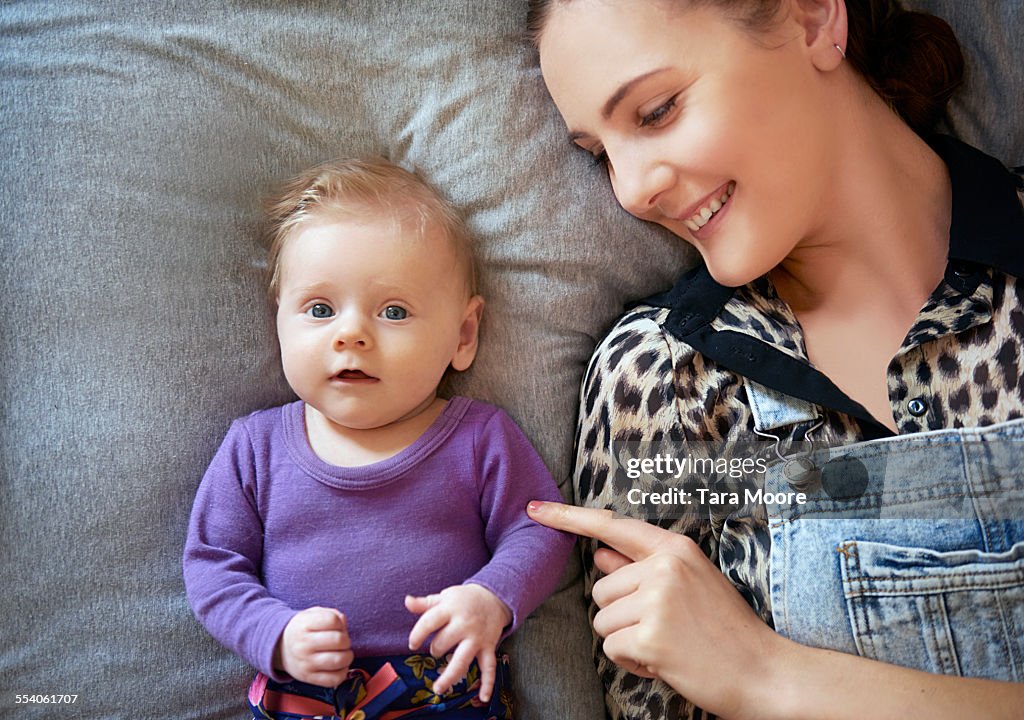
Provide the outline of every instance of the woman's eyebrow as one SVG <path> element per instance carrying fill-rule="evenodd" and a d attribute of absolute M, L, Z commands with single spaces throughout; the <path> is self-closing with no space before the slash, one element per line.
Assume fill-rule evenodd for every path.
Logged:
<path fill-rule="evenodd" d="M 616 107 L 626 95 L 634 87 L 641 82 L 655 75 L 670 70 L 668 67 L 662 67 L 642 74 L 627 81 L 618 87 L 602 108 L 602 116 L 606 121 L 610 118 Z"/>

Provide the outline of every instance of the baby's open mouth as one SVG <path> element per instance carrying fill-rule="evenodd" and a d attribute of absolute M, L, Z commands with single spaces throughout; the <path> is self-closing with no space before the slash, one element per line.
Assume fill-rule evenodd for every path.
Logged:
<path fill-rule="evenodd" d="M 346 369 L 338 373 L 335 377 L 340 380 L 355 381 L 375 381 L 378 379 L 358 369 Z"/>

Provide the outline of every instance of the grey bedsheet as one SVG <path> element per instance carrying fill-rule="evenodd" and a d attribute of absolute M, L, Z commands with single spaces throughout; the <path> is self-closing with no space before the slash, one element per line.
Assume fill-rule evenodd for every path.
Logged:
<path fill-rule="evenodd" d="M 77 693 L 77 703 L 60 707 L 68 718 L 242 718 L 249 669 L 206 636 L 187 608 L 180 575 L 180 553 L 192 495 L 231 418 L 290 398 L 280 372 L 263 284 L 258 199 L 276 180 L 327 157 L 378 152 L 421 172 L 462 208 L 479 243 L 488 307 L 481 356 L 458 390 L 506 406 L 535 442 L 558 480 L 568 478 L 578 381 L 591 348 L 627 300 L 661 289 L 692 259 L 676 240 L 617 211 L 601 172 L 570 148 L 542 86 L 532 53 L 521 40 L 526 3 L 501 0 L 138 2 L 77 1 L 0 3 L 0 289 L 3 307 L 0 343 L 0 709 L 15 717 L 54 717 L 53 706 L 15 704 L 16 694 Z M 579 585 L 570 572 L 564 589 L 518 632 L 511 649 L 522 718 L 595 720 L 603 715 Z M 975 94 L 958 104 L 954 127 L 971 141 L 1018 164 L 1024 163 L 1021 116 L 1021 37 L 1018 5 L 946 2 L 968 34 Z"/>

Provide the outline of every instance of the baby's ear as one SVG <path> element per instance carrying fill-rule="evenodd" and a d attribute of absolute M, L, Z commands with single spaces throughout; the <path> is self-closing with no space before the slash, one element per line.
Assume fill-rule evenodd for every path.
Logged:
<path fill-rule="evenodd" d="M 479 329 L 485 300 L 479 295 L 474 295 L 467 303 L 459 333 L 459 344 L 451 361 L 451 367 L 457 371 L 463 371 L 469 368 L 473 361 L 477 352 Z"/>

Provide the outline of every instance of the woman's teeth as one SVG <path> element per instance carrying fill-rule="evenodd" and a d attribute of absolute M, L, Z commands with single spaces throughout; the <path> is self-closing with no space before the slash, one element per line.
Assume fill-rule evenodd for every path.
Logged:
<path fill-rule="evenodd" d="M 728 201 L 735 189 L 735 182 L 731 180 L 727 187 L 720 197 L 712 199 L 706 206 L 702 207 L 692 216 L 684 221 L 685 226 L 690 230 L 695 232 L 704 226 Z"/>

